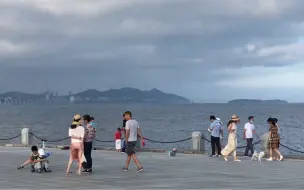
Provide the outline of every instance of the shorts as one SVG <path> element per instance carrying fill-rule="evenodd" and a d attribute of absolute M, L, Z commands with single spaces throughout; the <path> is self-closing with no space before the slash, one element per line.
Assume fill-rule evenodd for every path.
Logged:
<path fill-rule="evenodd" d="M 76 160 L 78 161 L 80 160 L 79 155 L 79 154 L 82 150 L 81 146 L 82 148 L 82 146 L 81 142 L 73 142 L 72 144 L 71 142 L 70 149 L 70 155 L 72 159 L 72 160 Z"/>
<path fill-rule="evenodd" d="M 117 139 L 115 143 L 116 150 L 120 150 L 122 147 L 122 141 L 119 139 Z"/>
<path fill-rule="evenodd" d="M 135 147 L 137 142 L 135 141 L 130 141 L 132 142 L 127 142 L 126 151 L 126 152 L 128 156 L 133 156 L 131 155 L 135 154 Z"/>

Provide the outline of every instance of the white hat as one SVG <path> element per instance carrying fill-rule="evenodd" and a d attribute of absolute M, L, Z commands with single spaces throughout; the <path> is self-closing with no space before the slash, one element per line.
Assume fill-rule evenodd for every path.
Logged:
<path fill-rule="evenodd" d="M 44 149 L 40 148 L 38 151 L 38 152 L 40 156 L 44 156 L 45 154 L 45 153 Z"/>
<path fill-rule="evenodd" d="M 220 118 L 216 118 L 216 120 L 220 121 L 221 119 Z"/>

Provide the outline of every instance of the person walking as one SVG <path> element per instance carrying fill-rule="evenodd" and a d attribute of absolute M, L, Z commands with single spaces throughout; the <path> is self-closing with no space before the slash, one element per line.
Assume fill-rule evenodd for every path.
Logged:
<path fill-rule="evenodd" d="M 93 141 L 95 138 L 96 133 L 96 129 L 90 124 L 91 119 L 90 115 L 84 115 L 83 118 L 83 123 L 85 127 L 84 144 L 84 155 L 86 159 L 87 162 L 86 167 L 82 172 L 85 173 L 92 173 L 92 159 L 91 152 L 92 154 Z"/>
<path fill-rule="evenodd" d="M 221 123 L 218 119 L 217 121 L 216 117 L 213 115 L 210 116 L 210 121 L 211 123 L 209 127 L 209 129 L 211 132 L 211 142 L 212 152 L 211 157 L 219 157 L 221 154 L 220 135 L 224 136 L 223 135 L 223 132 L 221 124 Z M 215 153 L 215 148 L 217 149 L 217 153 Z"/>
<path fill-rule="evenodd" d="M 254 117 L 253 116 L 249 116 L 248 118 L 248 122 L 245 124 L 244 128 L 243 139 L 247 141 L 247 145 L 246 147 L 244 156 L 247 157 L 248 157 L 248 155 L 249 149 L 251 152 L 251 156 L 252 156 L 254 152 L 253 143 L 253 134 L 257 133 L 255 132 L 254 123 L 253 125 L 254 121 Z"/>
<path fill-rule="evenodd" d="M 223 149 L 221 153 L 224 157 L 224 160 L 227 161 L 228 161 L 228 156 L 231 154 L 233 154 L 234 158 L 234 161 L 242 161 L 238 159 L 236 154 L 237 142 L 237 124 L 239 124 L 240 120 L 240 119 L 237 115 L 233 115 L 229 121 L 227 125 L 228 132 L 229 134 L 228 138 L 228 142 L 224 149 Z"/>
<path fill-rule="evenodd" d="M 135 154 L 135 148 L 137 141 L 137 137 L 139 136 L 143 142 L 144 140 L 144 139 L 140 128 L 138 122 L 134 119 L 132 119 L 132 114 L 130 111 L 126 111 L 124 114 L 124 119 L 126 119 L 126 128 L 125 126 L 126 131 L 125 140 L 127 145 L 126 146 L 127 159 L 126 162 L 125 166 L 122 170 L 122 171 L 127 172 L 131 159 L 132 158 L 137 166 L 138 167 L 137 172 L 141 172 L 143 171 L 143 167 L 142 166 L 139 162 Z"/>
<path fill-rule="evenodd" d="M 75 159 L 78 163 L 78 165 L 76 174 L 81 175 L 81 170 L 82 166 L 81 163 L 83 151 L 83 142 L 85 130 L 83 126 L 82 127 L 80 123 L 81 117 L 79 114 L 75 115 L 72 124 L 69 129 L 69 136 L 71 139 L 70 152 L 70 156 L 66 172 L 66 175 L 71 174 L 70 169 L 73 162 Z"/>
<path fill-rule="evenodd" d="M 273 161 L 273 151 L 277 153 L 279 156 L 279 161 L 282 161 L 283 159 L 283 157 L 279 150 L 278 151 L 279 147 L 280 137 L 278 133 L 278 127 L 276 123 L 275 119 L 270 119 L 269 124 L 269 140 L 268 144 L 269 154 L 269 159 L 266 160 L 271 161 Z"/>

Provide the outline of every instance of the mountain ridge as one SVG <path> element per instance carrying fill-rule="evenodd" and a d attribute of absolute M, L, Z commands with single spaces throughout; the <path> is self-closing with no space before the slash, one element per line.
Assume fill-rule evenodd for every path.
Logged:
<path fill-rule="evenodd" d="M 190 100 L 181 96 L 169 93 L 165 93 L 158 89 L 154 88 L 150 90 L 140 90 L 136 88 L 128 87 L 117 89 L 111 89 L 103 91 L 100 91 L 96 89 L 89 89 L 76 93 L 70 95 L 56 96 L 50 93 L 50 98 L 63 98 L 70 101 L 70 97 L 73 96 L 76 103 L 79 102 L 118 102 L 151 103 L 161 103 L 184 104 L 189 104 Z M 11 92 L 7 92 L 3 94 L 0 94 L 0 100 L 4 99 L 9 97 L 16 100 L 26 100 L 41 99 L 46 98 L 47 93 L 41 93 L 37 94 L 27 93 L 13 91 Z"/>

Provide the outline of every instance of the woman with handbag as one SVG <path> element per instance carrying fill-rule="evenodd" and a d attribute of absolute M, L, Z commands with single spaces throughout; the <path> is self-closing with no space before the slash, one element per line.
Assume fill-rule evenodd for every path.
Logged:
<path fill-rule="evenodd" d="M 279 151 L 279 147 L 280 137 L 278 131 L 279 130 L 275 120 L 273 119 L 271 119 L 268 121 L 269 125 L 269 140 L 268 144 L 269 154 L 269 159 L 266 160 L 271 161 L 273 161 L 273 151 L 274 151 L 280 156 L 279 161 L 282 161 L 283 159 L 283 157 Z"/>

